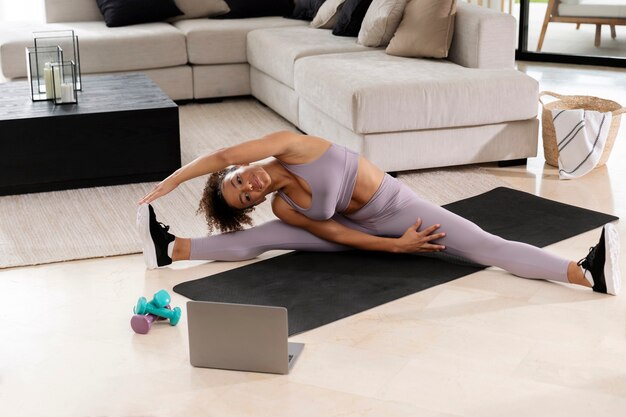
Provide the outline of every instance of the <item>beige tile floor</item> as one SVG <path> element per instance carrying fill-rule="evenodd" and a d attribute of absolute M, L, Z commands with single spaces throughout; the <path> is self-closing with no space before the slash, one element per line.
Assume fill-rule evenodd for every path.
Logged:
<path fill-rule="evenodd" d="M 182 263 L 171 268 L 146 272 L 141 255 L 133 255 L 4 270 L 0 271 L 0 416 L 266 416 L 383 417 L 426 416 L 623 416 L 626 409 L 626 296 L 610 297 L 562 284 L 516 278 L 494 268 L 427 290 L 292 338 L 307 345 L 290 376 L 279 376 L 193 368 L 188 364 L 186 318 L 176 328 L 165 324 L 154 327 L 148 336 L 134 335 L 129 326 L 131 309 L 139 295 L 152 295 L 156 290 L 244 264 L 240 263 Z M 490 166 L 490 171 L 520 189 L 563 202 L 626 216 L 626 128 L 622 131 L 608 165 L 576 181 L 559 181 L 555 169 L 544 164 L 541 156 L 530 160 L 527 167 L 501 168 Z M 542 88 L 569 94 L 593 94 L 626 103 L 626 71 L 520 62 L 519 68 L 539 80 Z M 598 229 L 548 247 L 550 251 L 577 260 L 597 241 Z M 186 299 L 173 293 L 173 305 L 183 306 Z M 621 239 L 626 242 L 626 225 L 618 224 Z"/>

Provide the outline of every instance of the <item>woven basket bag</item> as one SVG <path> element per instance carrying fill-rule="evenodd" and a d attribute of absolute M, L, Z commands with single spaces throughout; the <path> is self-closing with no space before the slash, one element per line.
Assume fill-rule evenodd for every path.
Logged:
<path fill-rule="evenodd" d="M 544 151 L 546 162 L 550 165 L 558 167 L 558 160 L 559 154 L 555 130 L 551 110 L 566 110 L 581 109 L 602 112 L 612 112 L 612 120 L 605 146 L 603 153 L 597 167 L 604 165 L 608 159 L 618 133 L 620 124 L 620 117 L 622 113 L 626 112 L 626 108 L 614 101 L 604 99 L 592 96 L 562 95 L 548 91 L 544 91 L 539 94 L 539 100 L 542 106 L 542 132 Z M 559 99 L 546 104 L 540 99 L 544 96 L 549 96 Z"/>

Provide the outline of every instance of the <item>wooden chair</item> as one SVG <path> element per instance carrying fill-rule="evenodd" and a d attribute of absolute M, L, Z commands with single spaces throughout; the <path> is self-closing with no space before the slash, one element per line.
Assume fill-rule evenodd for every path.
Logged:
<path fill-rule="evenodd" d="M 576 23 L 576 29 L 579 29 L 581 24 L 596 24 L 595 40 L 594 44 L 596 47 L 600 47 L 601 37 L 601 25 L 609 25 L 611 29 L 611 36 L 614 40 L 616 37 L 615 25 L 626 25 L 626 18 L 612 17 L 595 17 L 573 16 L 561 16 L 558 11 L 561 0 L 549 0 L 537 48 L 537 52 L 540 52 L 543 44 L 549 22 Z"/>

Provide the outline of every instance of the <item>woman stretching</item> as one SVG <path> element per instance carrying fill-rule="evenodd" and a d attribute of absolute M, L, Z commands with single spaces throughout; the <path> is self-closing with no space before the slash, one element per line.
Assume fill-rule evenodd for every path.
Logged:
<path fill-rule="evenodd" d="M 617 230 L 612 224 L 605 225 L 599 242 L 579 263 L 555 256 L 542 249 L 523 243 L 506 240 L 486 232 L 474 223 L 418 197 L 407 187 L 356 153 L 318 137 L 302 135 L 291 132 L 277 132 L 264 137 L 204 155 L 179 169 L 160 183 L 139 202 L 137 220 L 144 246 L 144 256 L 148 269 L 163 266 L 179 260 L 224 260 L 229 261 L 249 259 L 269 250 L 339 251 L 354 248 L 364 250 L 409 253 L 442 251 L 482 265 L 499 267 L 520 277 L 558 281 L 591 287 L 594 291 L 616 295 L 619 291 L 621 282 L 618 263 L 619 245 Z M 150 203 L 168 193 L 185 181 L 210 173 L 198 210 L 204 212 L 211 232 L 217 229 L 224 233 L 191 239 L 176 237 L 168 232 L 169 227 L 157 221 Z M 272 193 L 272 210 L 279 219 L 243 230 L 243 224 L 251 225 L 250 213 L 256 205 L 264 201 Z"/>

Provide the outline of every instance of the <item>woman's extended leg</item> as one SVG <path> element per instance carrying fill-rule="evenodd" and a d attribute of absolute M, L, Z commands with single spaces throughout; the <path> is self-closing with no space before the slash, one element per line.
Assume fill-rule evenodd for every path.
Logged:
<path fill-rule="evenodd" d="M 213 235 L 191 239 L 177 238 L 169 232 L 169 227 L 157 221 L 153 208 L 148 205 L 141 205 L 138 211 L 137 221 L 144 245 L 144 255 L 146 263 L 149 269 L 170 264 L 174 260 L 207 260 L 234 261 L 250 259 L 270 250 L 340 251 L 351 249 L 322 239 L 303 229 L 291 226 L 279 220 L 273 220 L 260 225 L 242 231 Z"/>
<path fill-rule="evenodd" d="M 400 207 L 394 215 L 378 226 L 387 233 L 392 232 L 399 235 L 405 231 L 418 217 L 422 219 L 423 228 L 436 224 L 441 224 L 441 231 L 446 233 L 445 237 L 435 242 L 446 247 L 445 251 L 449 253 L 486 266 L 497 266 L 519 276 L 527 278 L 546 279 L 564 282 L 568 282 L 567 271 L 570 261 L 556 256 L 544 250 L 524 243 L 509 241 L 485 231 L 474 223 L 445 209 L 419 197 L 405 185 L 399 183 L 401 187 L 389 187 L 394 194 Z"/>
<path fill-rule="evenodd" d="M 489 233 L 470 221 L 419 197 L 410 189 L 391 177 L 386 177 L 378 192 L 364 208 L 347 217 L 368 228 L 376 235 L 399 236 L 405 232 L 407 227 L 414 223 L 418 217 L 422 219 L 423 228 L 436 224 L 441 224 L 441 231 L 446 233 L 445 237 L 435 242 L 446 246 L 446 252 L 483 265 L 500 267 L 515 275 L 527 278 L 542 279 L 573 283 L 590 286 L 581 268 L 574 262 L 557 256 L 537 247 L 520 242 L 510 241 Z"/>
<path fill-rule="evenodd" d="M 213 260 L 230 261 L 250 259 L 270 250 L 296 250 L 325 252 L 346 250 L 350 248 L 321 239 L 303 229 L 291 226 L 279 220 L 272 220 L 260 225 L 242 231 L 208 236 L 190 239 L 190 260 Z"/>

